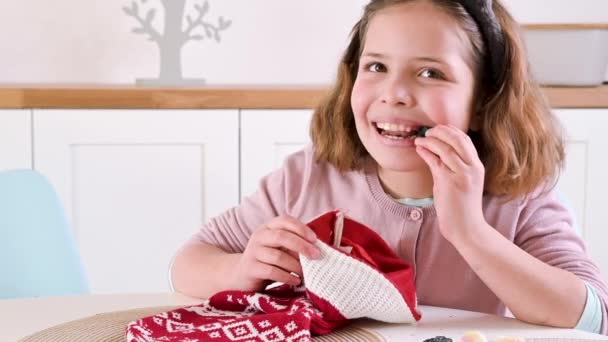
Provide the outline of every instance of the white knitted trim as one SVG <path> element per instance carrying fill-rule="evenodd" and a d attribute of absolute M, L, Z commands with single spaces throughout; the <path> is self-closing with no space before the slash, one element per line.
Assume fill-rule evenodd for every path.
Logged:
<path fill-rule="evenodd" d="M 303 270 L 306 288 L 317 296 L 326 300 L 340 312 L 346 319 L 353 319 L 365 317 L 389 323 L 412 323 L 416 322 L 407 304 L 398 289 L 385 277 L 378 271 L 366 264 L 354 258 L 350 257 L 335 250 L 321 241 L 314 243 L 321 250 L 321 257 L 316 260 L 312 260 L 301 254 L 300 259 Z"/>

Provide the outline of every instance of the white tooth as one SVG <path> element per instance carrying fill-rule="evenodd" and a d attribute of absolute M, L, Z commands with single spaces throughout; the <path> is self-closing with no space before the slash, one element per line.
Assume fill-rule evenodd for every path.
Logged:
<path fill-rule="evenodd" d="M 413 128 L 408 126 L 405 130 L 406 132 L 410 132 L 414 129 Z"/>
<path fill-rule="evenodd" d="M 378 123 L 377 125 L 380 129 L 387 130 L 387 125 L 384 123 Z"/>
<path fill-rule="evenodd" d="M 389 124 L 390 128 L 389 130 L 392 131 L 397 131 L 399 127 L 398 125 L 394 124 Z"/>
<path fill-rule="evenodd" d="M 406 131 L 406 127 L 403 125 L 399 125 L 398 127 L 399 131 L 402 131 L 400 132 Z"/>

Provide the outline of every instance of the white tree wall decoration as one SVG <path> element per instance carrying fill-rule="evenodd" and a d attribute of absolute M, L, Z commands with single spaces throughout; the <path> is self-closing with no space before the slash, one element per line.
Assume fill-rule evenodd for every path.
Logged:
<path fill-rule="evenodd" d="M 190 41 L 200 41 L 206 39 L 214 39 L 217 43 L 221 42 L 220 33 L 230 27 L 231 21 L 220 16 L 216 25 L 204 20 L 209 10 L 209 4 L 207 0 L 194 4 L 195 15 L 188 14 L 184 19 L 186 0 L 159 0 L 164 10 L 164 32 L 160 33 L 153 25 L 157 12 L 155 8 L 144 8 L 148 0 L 133 0 L 130 7 L 126 6 L 123 9 L 126 14 L 136 19 L 139 26 L 133 29 L 133 33 L 147 35 L 149 40 L 155 42 L 159 48 L 160 66 L 160 76 L 156 79 L 138 79 L 136 83 L 143 84 L 174 85 L 187 84 L 204 84 L 204 79 L 185 79 L 182 74 L 181 61 L 181 52 L 184 45 Z"/>

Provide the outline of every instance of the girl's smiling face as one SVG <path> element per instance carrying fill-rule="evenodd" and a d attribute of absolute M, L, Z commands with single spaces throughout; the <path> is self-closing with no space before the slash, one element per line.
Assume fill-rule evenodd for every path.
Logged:
<path fill-rule="evenodd" d="M 384 171 L 406 172 L 427 169 L 426 165 L 416 152 L 412 136 L 420 126 L 434 126 L 440 124 L 450 124 L 464 131 L 468 131 L 472 115 L 472 102 L 475 86 L 475 76 L 471 66 L 472 53 L 471 45 L 466 34 L 454 19 L 442 10 L 427 2 L 415 1 L 392 6 L 378 12 L 370 21 L 366 34 L 358 72 L 351 96 L 351 102 L 358 134 L 366 149 Z"/>

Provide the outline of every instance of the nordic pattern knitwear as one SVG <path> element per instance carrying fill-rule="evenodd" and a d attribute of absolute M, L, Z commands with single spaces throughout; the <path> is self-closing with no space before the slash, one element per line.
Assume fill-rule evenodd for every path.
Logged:
<path fill-rule="evenodd" d="M 417 305 L 412 268 L 397 257 L 379 235 L 369 228 L 345 216 L 340 211 L 332 211 L 318 217 L 308 224 L 317 234 L 317 246 L 322 250 L 323 256 L 315 261 L 301 257 L 303 272 L 303 286 L 293 287 L 284 284 L 259 293 L 248 291 L 225 291 L 218 293 L 202 304 L 162 313 L 131 322 L 127 327 L 126 336 L 128 342 L 169 341 L 215 341 L 219 342 L 240 341 L 254 342 L 261 341 L 283 341 L 306 342 L 311 341 L 311 336 L 328 334 L 345 325 L 352 319 L 366 317 L 387 322 L 414 323 L 421 318 Z M 332 247 L 330 241 L 337 245 Z"/>

